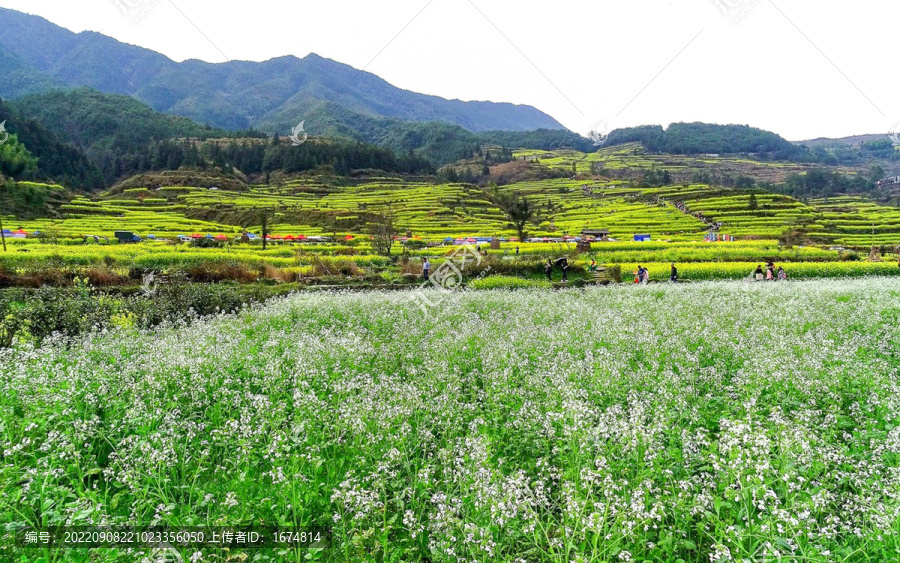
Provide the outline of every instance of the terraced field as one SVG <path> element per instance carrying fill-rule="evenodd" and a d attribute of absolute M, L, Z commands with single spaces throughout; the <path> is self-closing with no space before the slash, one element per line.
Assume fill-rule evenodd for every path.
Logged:
<path fill-rule="evenodd" d="M 883 206 L 860 197 L 843 196 L 816 200 L 809 202 L 819 215 L 819 220 L 822 230 L 813 233 L 818 236 L 832 237 L 835 243 L 847 246 L 890 245 L 900 243 L 900 209 Z"/>
<path fill-rule="evenodd" d="M 606 175 L 622 178 L 636 178 L 646 170 L 668 171 L 676 182 L 691 181 L 695 172 L 706 171 L 717 174 L 744 175 L 773 182 L 782 182 L 789 173 L 799 173 L 810 169 L 809 165 L 778 162 L 764 162 L 736 156 L 718 156 L 710 155 L 692 156 L 661 154 L 648 154 L 640 143 L 630 143 L 611 147 L 604 147 L 593 153 L 585 153 L 573 150 L 523 150 L 514 152 L 514 157 L 538 162 L 546 167 L 570 171 L 574 162 L 578 174 L 591 174 L 593 165 L 603 169 Z M 854 172 L 853 168 L 834 168 L 844 172 Z"/>
<path fill-rule="evenodd" d="M 130 230 L 143 236 L 172 237 L 179 234 L 223 234 L 232 239 L 245 228 L 260 234 L 261 209 L 275 214 L 270 221 L 270 233 L 284 235 L 358 235 L 364 232 L 368 215 L 389 205 L 393 208 L 401 231 L 431 241 L 468 236 L 514 237 L 516 233 L 500 209 L 493 205 L 479 188 L 465 184 L 436 184 L 387 179 L 345 184 L 340 186 L 301 180 L 282 186 L 255 186 L 245 191 L 214 190 L 191 187 L 169 187 L 153 190 L 139 188 L 95 198 L 79 197 L 61 207 L 62 218 L 24 221 L 3 217 L 6 228 L 57 232 L 61 238 L 80 239 L 87 235 L 112 236 L 114 230 Z M 538 223 L 526 226 L 531 236 L 554 237 L 579 234 L 585 228 L 608 228 L 613 239 L 630 242 L 635 234 L 649 234 L 652 240 L 679 243 L 700 243 L 713 223 L 719 227 L 719 232 L 743 239 L 775 240 L 790 228 L 802 228 L 822 246 L 837 245 L 866 249 L 873 244 L 892 248 L 900 244 L 900 211 L 857 197 L 842 197 L 804 202 L 782 195 L 711 187 L 699 183 L 655 188 L 635 188 L 614 180 L 557 179 L 518 183 L 501 189 L 519 191 L 537 208 Z"/>
<path fill-rule="evenodd" d="M 273 234 L 302 234 L 307 235 L 360 233 L 365 225 L 361 215 L 391 205 L 402 229 L 427 239 L 440 239 L 450 236 L 511 236 L 516 235 L 501 211 L 488 201 L 481 190 L 464 184 L 428 184 L 384 181 L 341 187 L 299 183 L 282 187 L 255 187 L 245 192 L 182 187 L 163 188 L 157 191 L 137 189 L 93 200 L 81 196 L 62 207 L 65 219 L 18 221 L 8 216 L 5 223 L 30 232 L 55 228 L 65 237 L 80 238 L 87 234 L 109 236 L 116 230 L 127 229 L 143 235 L 170 236 L 195 233 L 240 233 L 241 225 L 191 218 L 194 214 L 237 216 L 245 218 L 245 225 L 258 232 L 259 226 L 251 212 L 256 209 L 277 208 L 276 218 L 270 229 Z M 633 198 L 638 192 L 615 189 L 598 198 L 584 197 L 582 182 L 567 180 L 517 184 L 511 187 L 530 196 L 545 219 L 528 230 L 537 236 L 560 236 L 567 233 L 577 234 L 585 227 L 608 226 L 617 237 L 629 238 L 636 232 L 687 240 L 701 240 L 704 224 L 669 206 L 649 206 Z"/>
<path fill-rule="evenodd" d="M 743 237 L 777 238 L 789 227 L 805 227 L 827 236 L 822 225 L 818 223 L 820 218 L 816 209 L 790 197 L 769 193 L 752 193 L 756 203 L 754 208 L 751 198 L 751 193 L 734 190 L 714 190 L 702 185 L 693 185 L 685 187 L 673 187 L 645 190 L 645 194 L 658 196 L 662 199 L 670 201 L 682 201 L 690 213 L 700 213 L 711 221 L 721 223 L 720 233 Z"/>

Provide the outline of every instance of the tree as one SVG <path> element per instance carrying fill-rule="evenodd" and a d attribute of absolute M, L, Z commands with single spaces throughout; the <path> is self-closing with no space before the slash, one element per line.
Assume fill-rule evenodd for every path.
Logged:
<path fill-rule="evenodd" d="M 268 231 L 269 217 L 271 213 L 274 217 L 274 209 L 263 208 L 260 212 L 261 218 L 262 247 L 265 251 L 267 246 Z"/>
<path fill-rule="evenodd" d="M 874 165 L 870 167 L 868 176 L 869 182 L 876 183 L 880 180 L 885 177 L 885 171 L 880 165 Z"/>
<path fill-rule="evenodd" d="M 735 181 L 735 187 L 739 189 L 749 189 L 755 187 L 756 183 L 754 179 L 751 177 L 743 175 L 739 175 Z"/>
<path fill-rule="evenodd" d="M 485 193 L 487 193 L 489 199 L 500 208 L 513 225 L 516 230 L 520 241 L 524 241 L 527 237 L 527 233 L 524 228 L 528 222 L 536 220 L 537 210 L 527 198 L 526 196 L 516 191 L 510 191 L 500 192 L 497 188 Z"/>
<path fill-rule="evenodd" d="M 14 182 L 10 177 L 6 182 L 2 182 L 2 176 L 0 176 L 0 203 L 3 203 L 2 209 L 8 209 L 5 201 L 7 192 L 15 188 Z M 5 253 L 7 250 L 5 236 L 3 233 L 2 214 L 0 214 L 0 240 L 2 240 L 2 248 Z"/>
<path fill-rule="evenodd" d="M 372 248 L 377 254 L 388 257 L 390 256 L 393 242 L 398 234 L 398 228 L 396 224 L 396 215 L 393 207 L 389 204 L 385 204 L 370 214 L 370 219 L 367 223 L 367 231 L 372 237 Z"/>
<path fill-rule="evenodd" d="M 755 210 L 758 209 L 758 201 L 756 195 L 757 194 L 751 194 L 749 200 L 748 208 L 751 210 Z"/>

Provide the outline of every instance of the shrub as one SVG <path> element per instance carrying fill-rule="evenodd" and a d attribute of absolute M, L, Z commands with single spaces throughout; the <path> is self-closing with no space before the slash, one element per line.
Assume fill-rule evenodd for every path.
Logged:
<path fill-rule="evenodd" d="M 501 275 L 496 275 L 474 280 L 468 283 L 467 286 L 473 289 L 479 290 L 498 289 L 518 289 L 542 287 L 551 287 L 548 282 Z"/>
<path fill-rule="evenodd" d="M 129 280 L 129 276 L 124 276 L 111 270 L 107 267 L 102 267 L 98 266 L 89 268 L 82 274 L 87 278 L 91 285 L 99 287 L 105 287 L 124 284 Z"/>
<path fill-rule="evenodd" d="M 227 281 L 233 281 L 245 283 L 256 281 L 259 279 L 259 270 L 254 268 L 245 263 L 236 261 L 229 261 L 225 262 L 206 262 L 202 263 L 182 269 L 190 281 L 201 283 L 205 283 Z"/>
<path fill-rule="evenodd" d="M 338 275 L 345 276 L 359 276 L 363 273 L 353 260 L 341 259 L 343 260 L 330 260 L 326 262 L 319 260 L 313 265 L 313 274 L 318 277 L 334 276 Z"/>

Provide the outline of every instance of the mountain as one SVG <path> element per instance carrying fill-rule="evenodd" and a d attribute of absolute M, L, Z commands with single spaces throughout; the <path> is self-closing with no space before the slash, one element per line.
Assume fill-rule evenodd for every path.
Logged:
<path fill-rule="evenodd" d="M 0 99 L 0 120 L 10 135 L 9 139 L 0 146 L 0 172 L 10 177 L 27 180 L 43 180 L 61 183 L 67 187 L 88 190 L 104 186 L 101 172 L 80 147 L 57 135 L 55 131 L 47 127 L 38 119 L 25 115 Z M 23 167 L 32 157 L 34 162 Z"/>
<path fill-rule="evenodd" d="M 93 166 L 98 167 L 107 186 L 132 167 L 127 163 L 140 160 L 154 144 L 182 138 L 201 140 L 216 138 L 259 137 L 263 134 L 251 131 L 236 133 L 197 124 L 189 119 L 157 112 L 139 101 L 127 96 L 115 94 L 105 94 L 89 88 L 78 88 L 70 90 L 54 90 L 44 93 L 30 94 L 5 103 L 16 116 L 9 121 L 14 127 L 27 120 L 40 126 L 40 130 L 52 132 L 53 137 L 84 154 Z M 46 144 L 32 136 L 22 137 L 23 143 L 31 150 Z M 39 155 L 42 168 L 48 157 L 62 159 L 58 151 L 45 150 Z M 85 187 L 85 182 L 77 182 L 71 187 Z M 81 165 L 84 161 L 77 161 L 75 165 Z"/>
<path fill-rule="evenodd" d="M 74 33 L 39 17 L 7 9 L 0 9 L 0 73 L 4 78 L 0 96 L 12 98 L 57 87 L 88 86 L 102 92 L 129 95 L 145 102 L 155 110 L 189 118 L 201 123 L 230 130 L 253 128 L 268 132 L 285 134 L 304 118 L 307 132 L 319 135 L 321 125 L 307 115 L 323 102 L 335 103 L 360 115 L 418 122 L 436 121 L 457 125 L 473 132 L 492 130 L 519 131 L 538 129 L 565 129 L 555 119 L 530 106 L 491 102 L 450 100 L 396 88 L 377 76 L 313 54 L 302 59 L 286 56 L 263 62 L 236 61 L 216 64 L 193 60 L 177 63 L 154 51 L 123 43 L 95 32 Z"/>
<path fill-rule="evenodd" d="M 718 154 L 753 153 L 772 156 L 775 160 L 785 160 L 796 156 L 803 152 L 801 148 L 774 133 L 744 125 L 724 125 L 700 123 L 672 123 L 667 128 L 657 125 L 642 126 L 613 130 L 605 141 L 608 147 L 637 141 L 642 143 L 649 151 L 673 154 L 695 154 L 714 153 Z"/>
<path fill-rule="evenodd" d="M 90 150 L 114 145 L 120 148 L 131 149 L 144 147 L 148 141 L 186 137 L 201 138 L 233 136 L 235 134 L 207 126 L 200 125 L 186 118 L 159 113 L 139 101 L 125 95 L 105 94 L 86 87 L 69 90 L 54 90 L 46 93 L 32 94 L 7 102 L 22 114 L 39 120 L 65 140 Z"/>
<path fill-rule="evenodd" d="M 819 138 L 801 141 L 796 141 L 795 144 L 807 146 L 811 148 L 820 147 L 824 147 L 828 148 L 849 146 L 854 147 L 873 142 L 882 141 L 890 138 L 886 134 L 869 134 L 865 135 L 858 135 L 841 138 Z"/>

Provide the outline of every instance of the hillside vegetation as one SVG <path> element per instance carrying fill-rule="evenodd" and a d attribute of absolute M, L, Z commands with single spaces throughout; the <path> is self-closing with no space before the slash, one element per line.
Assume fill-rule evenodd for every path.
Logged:
<path fill-rule="evenodd" d="M 156 110 L 189 118 L 200 123 L 229 130 L 241 130 L 253 127 L 267 132 L 285 134 L 301 120 L 312 107 L 323 102 L 333 102 L 352 112 L 372 117 L 383 117 L 416 122 L 443 122 L 458 125 L 471 131 L 500 130 L 562 129 L 561 125 L 548 115 L 532 107 L 502 103 L 450 100 L 403 90 L 370 73 L 312 54 L 300 59 L 289 55 L 262 62 L 236 61 L 218 64 L 189 60 L 178 63 L 154 51 L 126 44 L 94 32 L 73 33 L 42 18 L 7 9 L 0 9 L 0 73 L 16 77 L 0 93 L 6 97 L 15 97 L 56 87 L 88 86 L 102 92 L 134 96 Z M 314 119 L 309 119 L 310 133 L 325 134 Z"/>
<path fill-rule="evenodd" d="M 116 229 L 127 228 L 145 235 L 169 236 L 195 233 L 238 233 L 243 227 L 259 232 L 261 212 L 269 213 L 271 233 L 315 235 L 364 235 L 372 215 L 390 207 L 400 230 L 431 241 L 463 236 L 516 236 L 508 216 L 493 202 L 486 190 L 469 184 L 443 184 L 394 178 L 351 180 L 324 177 L 286 180 L 280 185 L 229 189 L 226 184 L 214 189 L 183 186 L 141 187 L 136 179 L 130 186 L 98 198 L 80 196 L 58 207 L 61 217 L 27 220 L 6 217 L 5 222 L 33 230 L 57 229 L 66 237 L 79 238 L 86 234 L 109 235 Z M 530 236 L 551 237 L 579 234 L 585 228 L 608 228 L 615 239 L 630 240 L 634 234 L 649 234 L 654 239 L 701 242 L 713 223 L 719 232 L 742 238 L 774 240 L 795 229 L 803 240 L 856 247 L 900 244 L 900 210 L 854 196 L 813 199 L 805 203 L 792 197 L 755 190 L 711 187 L 703 184 L 655 187 L 632 187 L 613 181 L 558 180 L 523 181 L 499 189 L 524 195 L 536 212 L 526 228 Z"/>

